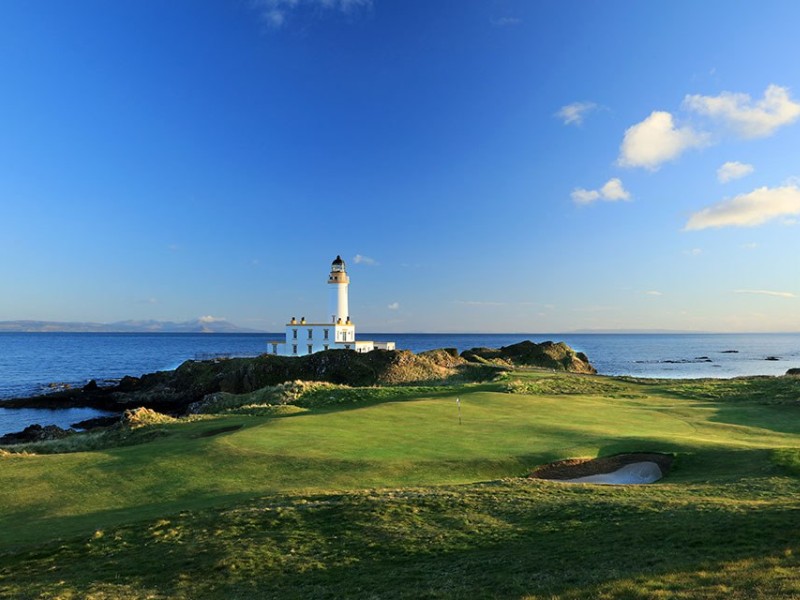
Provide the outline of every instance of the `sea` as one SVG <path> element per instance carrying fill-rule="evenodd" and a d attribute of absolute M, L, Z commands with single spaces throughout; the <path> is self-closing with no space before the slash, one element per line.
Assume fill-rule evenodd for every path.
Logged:
<path fill-rule="evenodd" d="M 461 351 L 476 347 L 500 347 L 523 341 L 564 341 L 576 350 L 584 352 L 600 374 L 656 378 L 726 378 L 749 375 L 783 375 L 789 368 L 800 367 L 800 334 L 580 334 L 570 333 L 558 334 L 372 333 L 359 336 L 377 341 L 395 340 L 398 348 L 418 352 L 438 348 L 456 348 Z M 84 385 L 93 378 L 100 385 L 113 383 L 126 375 L 139 376 L 145 373 L 175 369 L 187 359 L 254 356 L 267 352 L 267 341 L 282 338 L 282 334 L 103 333 L 18 333 L 0 332 L 0 399 L 31 396 Z M 77 421 L 105 414 L 92 408 L 49 409 L 20 409 L 0 408 L 0 435 L 20 430 L 31 424 L 54 424 L 67 428 Z"/>

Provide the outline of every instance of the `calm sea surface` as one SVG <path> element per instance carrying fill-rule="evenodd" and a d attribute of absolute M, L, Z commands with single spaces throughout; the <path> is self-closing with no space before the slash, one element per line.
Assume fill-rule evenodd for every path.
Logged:
<path fill-rule="evenodd" d="M 577 350 L 585 352 L 601 374 L 675 378 L 730 377 L 745 375 L 781 375 L 789 368 L 800 367 L 800 334 L 433 334 L 360 334 L 361 339 L 396 340 L 398 348 L 416 352 L 443 347 L 456 347 L 460 351 L 479 346 L 498 347 L 529 339 L 539 343 L 546 340 L 564 341 Z M 282 334 L 188 334 L 0 333 L 0 398 L 21 397 L 47 392 L 51 387 L 66 384 L 78 387 L 95 378 L 100 384 L 129 375 L 137 376 L 153 371 L 174 369 L 185 360 L 221 356 L 254 356 L 267 351 L 266 340 L 282 338 Z M 0 409 L 0 434 L 19 430 L 32 423 L 57 424 L 63 427 L 99 413 L 91 409 L 52 411 L 37 409 Z"/>

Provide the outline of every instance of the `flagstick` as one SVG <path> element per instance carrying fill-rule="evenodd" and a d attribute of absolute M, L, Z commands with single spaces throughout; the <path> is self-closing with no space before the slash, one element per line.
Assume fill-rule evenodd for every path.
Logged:
<path fill-rule="evenodd" d="M 457 398 L 456 403 L 457 403 L 458 413 L 458 417 L 459 425 L 463 424 L 462 423 L 461 414 L 461 409 L 460 398 Z"/>

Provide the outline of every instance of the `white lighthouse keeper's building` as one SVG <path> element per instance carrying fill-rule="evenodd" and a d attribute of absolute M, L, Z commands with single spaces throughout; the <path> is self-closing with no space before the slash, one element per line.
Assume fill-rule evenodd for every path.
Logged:
<path fill-rule="evenodd" d="M 346 264 L 338 255 L 332 263 L 328 279 L 329 291 L 328 316 L 326 323 L 307 323 L 304 316 L 298 321 L 294 316 L 286 326 L 285 341 L 268 341 L 269 353 L 285 356 L 301 356 L 324 350 L 339 349 L 347 349 L 359 352 L 368 352 L 375 349 L 395 350 L 395 342 L 355 341 L 355 327 L 349 316 L 348 294 L 349 278 L 346 271 Z"/>

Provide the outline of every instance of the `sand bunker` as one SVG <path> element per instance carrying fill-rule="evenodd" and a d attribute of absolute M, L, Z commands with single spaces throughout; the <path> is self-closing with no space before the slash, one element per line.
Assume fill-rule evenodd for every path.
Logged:
<path fill-rule="evenodd" d="M 652 483 L 659 480 L 669 472 L 673 459 L 673 455 L 657 453 L 626 453 L 594 459 L 569 459 L 541 466 L 531 473 L 531 477 L 571 483 L 584 483 L 618 485 L 635 485 Z"/>
<path fill-rule="evenodd" d="M 664 476 L 657 463 L 647 461 L 634 463 L 621 468 L 613 472 L 586 476 L 571 479 L 561 480 L 570 483 L 620 484 L 625 485 L 646 484 L 656 482 Z"/>

